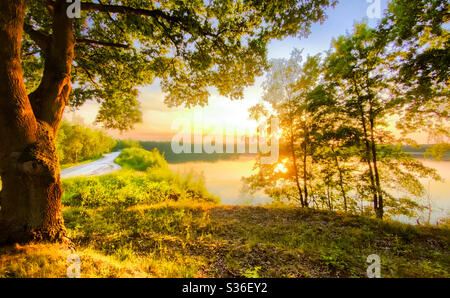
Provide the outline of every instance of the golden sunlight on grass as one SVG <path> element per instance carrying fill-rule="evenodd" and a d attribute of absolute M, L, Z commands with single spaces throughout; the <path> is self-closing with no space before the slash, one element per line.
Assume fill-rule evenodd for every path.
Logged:
<path fill-rule="evenodd" d="M 0 277 L 65 277 L 68 266 L 67 256 L 74 253 L 79 255 L 81 262 L 81 277 L 333 277 L 364 277 L 366 273 L 366 257 L 376 252 L 383 260 L 383 277 L 449 277 L 448 228 L 416 227 L 389 221 L 385 222 L 358 216 L 272 205 L 264 207 L 221 206 L 211 203 L 165 202 L 155 204 L 143 204 L 127 208 L 115 207 L 86 208 L 70 207 L 65 209 L 64 214 L 70 237 L 75 244 L 76 251 L 72 252 L 64 246 L 55 244 L 33 244 L 0 248 Z"/>
<path fill-rule="evenodd" d="M 34 243 L 22 246 L 17 244 L 13 247 L 1 248 L 0 261 L 0 277 L 25 277 L 30 278 L 66 277 L 69 264 L 66 257 L 74 253 L 63 244 L 57 244 Z M 82 277 L 150 277 L 154 276 L 152 270 L 148 270 L 152 264 L 140 263 L 133 264 L 129 262 L 122 262 L 113 257 L 104 255 L 91 249 L 80 249 L 76 251 L 82 261 L 81 269 Z"/>

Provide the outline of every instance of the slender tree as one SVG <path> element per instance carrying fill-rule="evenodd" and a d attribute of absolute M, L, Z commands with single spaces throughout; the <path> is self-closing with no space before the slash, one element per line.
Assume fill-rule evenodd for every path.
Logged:
<path fill-rule="evenodd" d="M 299 135 L 297 129 L 298 116 L 297 113 L 297 100 L 295 97 L 295 84 L 301 69 L 301 51 L 294 50 L 289 60 L 281 59 L 272 60 L 270 72 L 267 74 L 267 78 L 264 87 L 266 91 L 263 100 L 269 103 L 275 111 L 277 117 L 281 118 L 281 124 L 285 131 L 285 137 L 287 142 L 286 146 L 291 162 L 289 168 L 293 172 L 292 180 L 294 181 L 297 192 L 298 199 L 302 207 L 306 207 L 308 204 L 307 194 L 304 192 L 305 188 L 301 186 L 301 171 L 298 153 Z"/>
<path fill-rule="evenodd" d="M 346 96 L 345 101 L 346 111 L 360 120 L 360 124 L 363 131 L 363 137 L 365 148 L 365 158 L 368 168 L 368 175 L 372 189 L 374 209 L 378 218 L 383 218 L 383 192 L 381 186 L 376 147 L 377 145 L 375 132 L 378 119 L 385 113 L 386 99 L 383 95 L 387 89 L 385 82 L 385 78 L 381 75 L 380 70 L 384 61 L 385 44 L 376 42 L 376 30 L 367 28 L 367 24 L 357 24 L 353 34 L 348 36 L 342 36 L 334 41 L 334 51 L 327 57 L 327 75 L 330 80 L 335 80 L 343 89 Z"/>
<path fill-rule="evenodd" d="M 386 58 L 384 47 L 377 44 L 377 32 L 361 24 L 356 26 L 354 33 L 335 39 L 334 46 L 323 63 L 319 57 L 309 57 L 301 64 L 300 52 L 294 52 L 290 60 L 275 60 L 267 76 L 264 104 L 259 104 L 250 110 L 253 116 L 269 117 L 274 116 L 279 117 L 282 134 L 280 140 L 280 161 L 273 165 L 256 164 L 258 173 L 243 180 L 251 191 L 263 189 L 266 194 L 279 201 L 299 201 L 303 207 L 322 208 L 355 212 L 358 203 L 363 211 L 366 202 L 372 202 L 375 215 L 379 218 L 401 214 L 412 217 L 421 207 L 416 201 L 425 193 L 419 178 L 440 179 L 434 170 L 426 167 L 402 150 L 402 140 L 395 137 L 386 127 L 390 116 L 395 112 L 396 104 L 392 105 L 393 97 L 392 75 L 389 71 L 389 62 Z M 307 196 L 309 205 L 304 204 Z M 296 159 L 299 163 L 294 167 Z M 307 186 L 308 192 L 303 191 Z"/>
<path fill-rule="evenodd" d="M 340 37 L 333 42 L 333 48 L 329 54 L 326 64 L 327 80 L 336 87 L 335 94 L 338 98 L 337 102 L 347 114 L 348 118 L 358 119 L 358 127 L 361 131 L 362 149 L 361 159 L 367 166 L 367 177 L 375 213 L 378 218 L 383 218 L 387 197 L 390 207 L 399 209 L 399 201 L 411 206 L 415 205 L 407 198 L 397 198 L 392 193 L 395 187 L 404 188 L 409 195 L 418 196 L 423 193 L 423 187 L 417 179 L 417 176 L 427 176 L 439 179 L 434 170 L 425 167 L 419 162 L 414 160 L 397 147 L 402 142 L 385 129 L 387 125 L 386 120 L 397 112 L 396 98 L 398 87 L 395 83 L 396 72 L 391 70 L 389 47 L 389 39 L 380 39 L 379 31 L 368 28 L 366 24 L 356 24 L 353 34 Z"/>
<path fill-rule="evenodd" d="M 355 126 L 355 120 L 348 117 L 348 115 L 338 103 L 332 87 L 331 88 L 324 83 L 320 85 L 308 94 L 307 98 L 309 111 L 313 116 L 312 136 L 316 143 L 316 151 L 314 155 L 315 163 L 323 165 L 322 173 L 332 183 L 332 187 L 337 189 L 342 198 L 343 208 L 346 213 L 354 205 L 349 193 L 355 185 L 353 176 L 356 176 L 358 164 L 354 159 L 357 155 L 360 136 L 360 132 Z"/>
<path fill-rule="evenodd" d="M 321 72 L 319 56 L 308 57 L 303 64 L 300 50 L 293 50 L 290 59 L 276 59 L 272 61 L 270 70 L 267 74 L 264 86 L 265 90 L 263 101 L 269 105 L 272 111 L 270 113 L 260 104 L 251 109 L 251 115 L 256 118 L 270 115 L 280 119 L 280 125 L 283 132 L 280 142 L 283 150 L 280 155 L 281 164 L 271 165 L 262 165 L 258 163 L 260 173 L 246 180 L 254 188 L 264 188 L 268 193 L 278 195 L 281 199 L 283 191 L 291 201 L 293 196 L 303 207 L 310 207 L 310 195 L 309 191 L 310 183 L 309 179 L 312 168 L 311 164 L 312 159 L 311 155 L 314 150 L 314 143 L 311 138 L 313 123 L 308 108 L 307 96 L 318 83 L 318 78 Z M 283 180 L 284 183 L 271 183 Z"/>

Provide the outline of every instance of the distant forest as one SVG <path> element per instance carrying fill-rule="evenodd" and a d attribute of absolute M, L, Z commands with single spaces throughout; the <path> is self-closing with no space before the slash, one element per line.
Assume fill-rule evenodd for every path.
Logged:
<path fill-rule="evenodd" d="M 233 153 L 214 153 L 210 154 L 206 153 L 182 153 L 178 154 L 173 152 L 171 148 L 171 142 L 163 142 L 145 141 L 141 141 L 140 144 L 144 149 L 148 150 L 152 150 L 156 148 L 163 154 L 168 163 L 179 163 L 199 161 L 210 162 L 215 162 L 221 160 L 235 160 L 239 158 L 243 154 Z M 246 153 L 245 155 L 251 155 Z M 257 154 L 252 154 L 255 156 Z"/>
<path fill-rule="evenodd" d="M 424 144 L 417 147 L 415 147 L 407 145 L 402 146 L 403 151 L 409 153 L 414 157 L 416 158 L 433 159 L 433 160 L 437 159 L 434 155 L 433 157 L 432 151 L 435 147 L 435 145 L 432 145 Z M 441 152 L 443 156 L 439 159 L 442 161 L 450 161 L 450 151 L 446 150 L 445 152 Z"/>
<path fill-rule="evenodd" d="M 247 156 L 257 156 L 257 154 L 247 153 L 243 154 L 233 153 L 214 153 L 210 154 L 206 153 L 183 153 L 177 154 L 172 151 L 171 146 L 171 142 L 165 141 L 143 141 L 119 140 L 114 150 L 119 150 L 128 147 L 141 147 L 150 151 L 157 147 L 159 152 L 163 154 L 168 163 L 172 163 L 174 164 L 179 163 L 200 161 L 205 162 L 216 162 L 220 160 L 235 160 L 244 155 Z M 410 154 L 415 158 L 428 159 L 435 160 L 436 158 L 429 154 L 425 155 L 426 152 L 429 152 L 433 145 L 423 144 L 425 145 L 419 145 L 415 147 L 407 145 L 402 146 L 403 151 Z M 440 160 L 445 161 L 450 161 L 450 151 L 446 151 Z"/>

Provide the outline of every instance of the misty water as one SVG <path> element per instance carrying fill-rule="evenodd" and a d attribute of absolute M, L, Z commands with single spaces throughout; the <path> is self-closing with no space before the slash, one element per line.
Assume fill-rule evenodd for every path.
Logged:
<path fill-rule="evenodd" d="M 181 174 L 193 173 L 200 174 L 204 176 L 206 186 L 209 191 L 220 198 L 223 205 L 255 205 L 269 203 L 273 201 L 262 192 L 253 195 L 245 194 L 241 191 L 243 184 L 240 178 L 249 176 L 256 172 L 253 168 L 254 164 L 254 157 L 250 156 L 242 156 L 233 160 L 221 160 L 214 162 L 205 162 L 199 161 L 174 164 L 169 164 L 172 170 Z M 437 161 L 421 159 L 424 164 L 429 167 L 435 168 L 443 179 L 443 181 L 421 180 L 427 192 L 424 198 L 420 199 L 420 203 L 428 206 L 429 202 L 431 203 L 432 212 L 430 215 L 430 223 L 435 223 L 440 219 L 444 217 L 450 217 L 450 161 Z M 421 222 L 427 221 L 429 215 L 427 211 L 421 215 Z M 398 220 L 412 223 L 416 223 L 416 219 L 397 218 Z"/>

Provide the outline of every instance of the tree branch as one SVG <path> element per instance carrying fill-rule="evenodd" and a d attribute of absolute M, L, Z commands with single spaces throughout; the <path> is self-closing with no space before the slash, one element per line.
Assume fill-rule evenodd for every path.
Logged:
<path fill-rule="evenodd" d="M 176 16 L 170 15 L 163 11 L 158 9 L 152 9 L 152 10 L 136 8 L 125 6 L 111 5 L 92 3 L 81 3 L 81 10 L 93 10 L 102 12 L 113 13 L 119 13 L 135 15 L 142 16 L 147 16 L 155 18 L 155 19 L 160 18 L 164 19 L 169 22 L 179 24 L 184 31 L 189 31 L 188 26 L 193 26 L 203 35 L 207 36 L 211 36 L 217 38 L 218 36 L 217 34 L 210 31 L 205 31 L 205 29 L 197 22 L 190 24 L 184 23 L 182 18 Z"/>
<path fill-rule="evenodd" d="M 120 13 L 136 15 L 143 16 L 157 17 L 161 17 L 172 21 L 179 22 L 180 18 L 168 15 L 162 11 L 157 9 L 153 10 L 134 8 L 126 6 L 110 5 L 105 4 L 89 3 L 81 3 L 81 10 L 93 10 L 103 12 L 116 13 Z"/>
<path fill-rule="evenodd" d="M 129 45 L 116 43 L 112 42 L 100 41 L 83 38 L 79 39 L 76 39 L 76 43 L 81 44 L 91 44 L 96 45 L 113 47 L 129 49 L 130 47 Z"/>
<path fill-rule="evenodd" d="M 24 30 L 30 37 L 41 49 L 45 50 L 48 46 L 50 42 L 50 36 L 45 33 L 44 32 L 35 30 L 31 25 L 25 23 L 24 26 Z"/>
<path fill-rule="evenodd" d="M 36 51 L 35 51 L 27 53 L 23 53 L 24 56 L 29 56 L 34 55 L 40 53 L 40 51 L 38 50 Z"/>
<path fill-rule="evenodd" d="M 99 84 L 94 80 L 94 76 L 92 75 L 88 69 L 79 63 L 78 62 L 78 68 L 80 68 L 85 72 L 89 79 L 91 83 L 97 87 L 98 88 L 100 88 Z M 77 69 L 77 66 L 75 66 L 76 67 Z"/>
<path fill-rule="evenodd" d="M 108 11 L 107 14 L 109 18 L 118 29 L 124 34 L 126 34 L 124 29 L 120 26 L 118 25 L 116 20 L 114 20 L 114 19 Z M 105 5 L 102 3 L 103 2 L 99 0 L 99 2 L 101 5 Z"/>
<path fill-rule="evenodd" d="M 71 89 L 70 81 L 71 67 L 74 54 L 74 50 L 75 40 L 73 32 L 73 20 L 66 15 L 67 4 L 65 0 L 59 0 L 54 2 L 52 8 L 53 12 L 52 17 L 52 34 L 47 37 L 48 41 L 48 45 L 44 52 L 44 69 L 41 81 L 38 87 L 29 96 L 33 111 L 36 118 L 49 124 L 56 134 L 64 108 L 68 101 L 68 97 Z M 40 38 L 37 34 L 33 33 L 34 29 L 31 33 Z"/>

